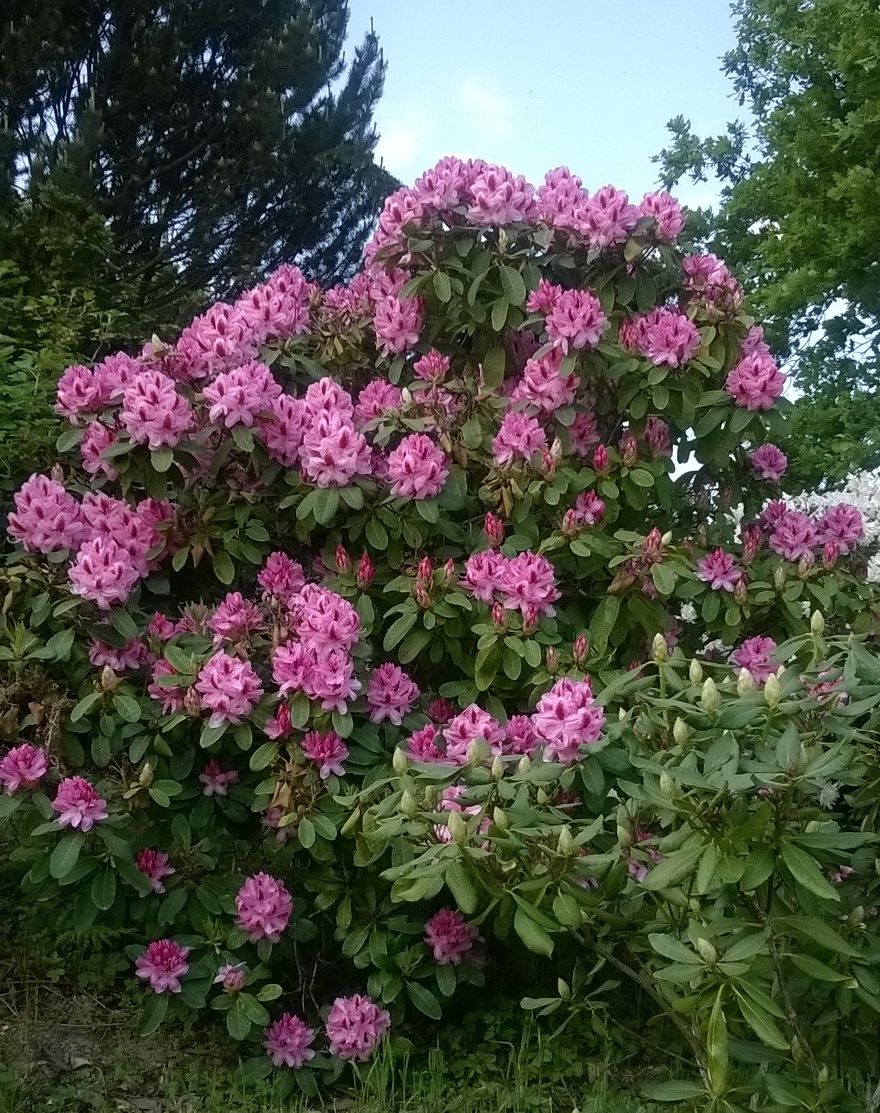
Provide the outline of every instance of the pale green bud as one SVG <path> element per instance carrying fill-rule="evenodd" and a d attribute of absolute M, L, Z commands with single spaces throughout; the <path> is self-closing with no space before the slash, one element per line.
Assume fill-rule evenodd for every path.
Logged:
<path fill-rule="evenodd" d="M 696 940 L 696 949 L 707 964 L 714 964 L 717 960 L 718 956 L 717 951 L 711 943 L 706 939 L 701 937 Z"/>
<path fill-rule="evenodd" d="M 632 834 L 629 828 L 619 823 L 618 824 L 616 830 L 617 842 L 622 849 L 626 849 L 632 845 Z"/>
<path fill-rule="evenodd" d="M 506 813 L 501 807 L 495 807 L 493 810 L 493 822 L 500 830 L 507 830 L 509 825 Z"/>
<path fill-rule="evenodd" d="M 479 764 L 487 758 L 490 752 L 487 744 L 482 738 L 478 738 L 471 742 L 467 752 L 467 759 L 469 764 Z"/>
<path fill-rule="evenodd" d="M 652 657 L 654 661 L 659 664 L 665 663 L 668 659 L 668 646 L 666 640 L 662 634 L 658 633 L 654 636 L 652 644 Z"/>
<path fill-rule="evenodd" d="M 404 751 L 398 747 L 394 752 L 392 762 L 393 769 L 398 775 L 402 775 L 407 772 L 408 766 L 408 758 Z"/>
<path fill-rule="evenodd" d="M 530 771 L 532 763 L 528 755 L 523 755 L 518 764 L 517 769 L 520 774 L 525 774 Z"/>
<path fill-rule="evenodd" d="M 786 580 L 786 572 L 785 568 L 782 564 L 778 564 L 774 572 L 774 585 L 777 591 L 781 591 L 785 584 Z"/>
<path fill-rule="evenodd" d="M 665 771 L 661 773 L 659 783 L 660 791 L 664 798 L 671 800 L 675 797 L 676 791 L 675 782 L 669 773 Z"/>
<path fill-rule="evenodd" d="M 820 611 L 817 610 L 812 613 L 810 624 L 811 633 L 817 638 L 823 635 L 825 628 L 825 621 L 824 617 Z"/>
<path fill-rule="evenodd" d="M 549 801 L 549 796 L 543 788 L 538 788 L 536 796 L 537 802 L 542 805 L 546 805 Z"/>
<path fill-rule="evenodd" d="M 564 1000 L 568 1000 L 571 996 L 571 990 L 567 982 L 561 978 L 558 978 L 557 987 L 559 997 Z"/>
<path fill-rule="evenodd" d="M 561 827 L 558 838 L 557 849 L 560 854 L 569 855 L 575 850 L 575 843 L 568 825 Z"/>
<path fill-rule="evenodd" d="M 781 692 L 778 677 L 774 674 L 769 677 L 765 682 L 764 689 L 764 700 L 767 706 L 772 709 L 776 707 L 779 703 L 781 698 Z"/>
<path fill-rule="evenodd" d="M 690 680 L 693 684 L 697 684 L 701 683 L 703 676 L 703 670 L 699 662 L 695 659 L 693 659 L 689 667 L 689 676 Z"/>
<path fill-rule="evenodd" d="M 626 717 L 626 710 L 621 706 L 618 711 L 618 721 L 624 721 Z"/>
<path fill-rule="evenodd" d="M 661 540 L 662 545 L 666 546 L 670 544 L 673 536 L 672 531 L 667 531 L 662 535 Z"/>
<path fill-rule="evenodd" d="M 674 740 L 678 745 L 682 746 L 686 744 L 689 738 L 689 728 L 686 722 L 682 718 L 677 717 L 673 726 L 673 736 Z"/>
<path fill-rule="evenodd" d="M 496 756 L 493 761 L 491 768 L 491 775 L 494 780 L 499 780 L 503 777 L 504 771 L 504 765 L 500 757 L 501 756 Z"/>
<path fill-rule="evenodd" d="M 447 821 L 447 826 L 453 841 L 458 842 L 464 841 L 467 837 L 467 826 L 460 813 L 453 811 L 449 813 Z"/>
<path fill-rule="evenodd" d="M 748 695 L 756 690 L 756 686 L 753 678 L 747 669 L 743 668 L 739 672 L 736 685 L 737 691 L 740 696 Z"/>
<path fill-rule="evenodd" d="M 706 712 L 711 714 L 718 710 L 721 703 L 721 698 L 714 680 L 710 677 L 703 682 L 700 699 L 701 705 Z"/>
<path fill-rule="evenodd" d="M 418 809 L 416 801 L 412 794 L 408 790 L 404 790 L 401 796 L 400 807 L 401 813 L 408 817 L 416 816 Z"/>

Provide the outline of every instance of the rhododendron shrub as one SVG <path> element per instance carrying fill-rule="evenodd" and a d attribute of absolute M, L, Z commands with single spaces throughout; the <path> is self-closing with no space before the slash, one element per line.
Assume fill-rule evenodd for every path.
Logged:
<path fill-rule="evenodd" d="M 773 443 L 785 420 L 784 380 L 724 263 L 676 243 L 685 226 L 678 203 L 662 192 L 635 202 L 610 185 L 591 193 L 568 170 L 552 170 L 537 189 L 502 168 L 448 159 L 387 201 L 361 272 L 349 286 L 320 290 L 287 265 L 232 304 L 216 304 L 175 338 L 152 339 L 138 355 L 70 369 L 60 382 L 58 408 L 69 420 L 52 475 L 31 477 L 13 499 L 3 660 L 13 663 L 2 727 L 13 736 L 0 758 L 0 813 L 12 827 L 32 898 L 63 903 L 79 928 L 106 918 L 125 939 L 132 977 L 142 980 L 144 1034 L 170 1013 L 189 1021 L 208 1006 L 250 1050 L 253 1076 L 279 1071 L 313 1093 L 317 1080 L 366 1059 L 416 1011 L 435 1019 L 493 966 L 566 991 L 528 1000 L 540 1011 L 579 1006 L 594 993 L 665 1013 L 669 1039 L 684 1040 L 703 1088 L 717 1096 L 755 1072 L 741 1061 L 792 1064 L 797 1086 L 820 1086 L 843 1028 L 865 1053 L 880 995 L 869 967 L 876 949 L 872 732 L 880 671 L 873 649 L 875 594 L 865 579 L 864 528 L 858 508 L 842 503 L 805 514 L 777 499 L 787 462 Z M 508 959 L 514 951 L 554 961 L 536 969 Z"/>

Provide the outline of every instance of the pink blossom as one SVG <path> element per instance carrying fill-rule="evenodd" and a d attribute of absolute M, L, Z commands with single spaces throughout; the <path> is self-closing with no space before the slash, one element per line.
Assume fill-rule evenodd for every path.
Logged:
<path fill-rule="evenodd" d="M 578 495 L 574 507 L 574 521 L 581 526 L 593 526 L 601 519 L 605 511 L 605 502 L 592 491 L 586 491 Z"/>
<path fill-rule="evenodd" d="M 598 740 L 604 721 L 604 713 L 594 700 L 589 680 L 574 681 L 568 678 L 561 678 L 538 702 L 532 721 L 536 736 L 544 743 L 544 754 L 547 759 L 569 765 L 578 758 L 580 747 Z"/>
<path fill-rule="evenodd" d="M 158 370 L 145 370 L 138 374 L 124 391 L 120 420 L 125 427 L 133 443 L 148 445 L 150 449 L 157 449 L 164 446 L 175 447 L 193 421 L 193 413 L 188 401 L 178 393 L 173 380 Z"/>
<path fill-rule="evenodd" d="M 132 507 L 123 501 L 99 492 L 89 491 L 83 497 L 81 516 L 95 539 L 109 540 L 117 545 L 140 576 L 146 576 L 153 564 L 148 554 L 161 543 L 161 537 L 154 524 L 157 518 L 153 504 L 156 500 L 147 500 L 136 507 Z"/>
<path fill-rule="evenodd" d="M 230 428 L 239 425 L 251 427 L 260 415 L 272 412 L 272 404 L 282 393 L 280 384 L 275 380 L 269 367 L 258 361 L 252 361 L 218 375 L 203 389 L 204 399 L 209 405 L 209 417 L 211 422 Z"/>
<path fill-rule="evenodd" d="M 575 233 L 582 231 L 584 227 L 586 206 L 589 196 L 579 177 L 573 174 L 565 167 L 559 167 L 545 174 L 544 183 L 536 190 L 535 203 L 536 217 L 551 227 L 564 232 Z"/>
<path fill-rule="evenodd" d="M 402 402 L 401 390 L 383 378 L 378 378 L 373 380 L 363 388 L 358 396 L 357 404 L 355 408 L 355 420 L 358 427 L 362 428 L 371 421 L 401 408 Z"/>
<path fill-rule="evenodd" d="M 445 758 L 445 751 L 440 749 L 437 743 L 442 737 L 437 726 L 430 723 L 411 734 L 407 742 L 407 755 L 416 762 L 431 763 L 443 762 Z"/>
<path fill-rule="evenodd" d="M 669 426 L 662 419 L 655 415 L 649 415 L 646 421 L 643 436 L 645 442 L 654 457 L 663 457 L 671 455 L 671 444 Z"/>
<path fill-rule="evenodd" d="M 700 299 L 706 308 L 711 308 L 717 316 L 726 316 L 737 310 L 742 301 L 742 290 L 739 284 L 722 261 L 712 254 L 687 256 L 682 262 L 682 269 L 685 275 L 686 288 Z"/>
<path fill-rule="evenodd" d="M 536 313 L 546 316 L 552 312 L 557 301 L 563 292 L 564 288 L 545 279 L 541 278 L 536 289 L 529 294 L 526 304 L 527 312 Z"/>
<path fill-rule="evenodd" d="M 820 543 L 820 537 L 816 525 L 808 515 L 796 511 L 788 510 L 779 519 L 774 526 L 769 541 L 770 548 L 782 557 L 791 561 L 797 561 L 804 557 L 812 557 L 813 551 Z"/>
<path fill-rule="evenodd" d="M 181 993 L 180 978 L 184 976 L 190 968 L 187 959 L 190 953 L 190 948 L 182 946 L 172 939 L 164 939 L 151 942 L 140 956 L 135 960 L 136 976 L 147 980 L 152 990 L 156 993 L 170 992 Z"/>
<path fill-rule="evenodd" d="M 749 461 L 754 472 L 762 478 L 777 484 L 788 468 L 788 458 L 778 447 L 772 444 L 763 444 L 749 454 Z"/>
<path fill-rule="evenodd" d="M 106 801 L 100 796 L 91 783 L 79 776 L 64 778 L 58 786 L 52 807 L 58 813 L 57 820 L 60 827 L 69 827 L 87 832 L 97 823 L 108 818 Z"/>
<path fill-rule="evenodd" d="M 304 474 L 319 487 L 347 486 L 355 476 L 369 474 L 371 457 L 370 449 L 362 433 L 356 430 L 350 419 L 337 412 L 316 416 L 304 433 L 300 456 Z"/>
<path fill-rule="evenodd" d="M 571 450 L 577 457 L 588 458 L 593 449 L 600 443 L 600 439 L 596 417 L 591 413 L 578 413 L 568 431 Z"/>
<path fill-rule="evenodd" d="M 646 193 L 639 206 L 639 216 L 643 218 L 648 217 L 654 221 L 654 231 L 656 238 L 664 242 L 673 243 L 685 226 L 685 220 L 680 203 L 665 190 L 652 193 Z"/>
<path fill-rule="evenodd" d="M 511 394 L 511 402 L 528 402 L 543 413 L 552 414 L 562 407 L 571 405 L 574 400 L 578 384 L 578 376 L 574 373 L 563 376 L 560 372 L 563 355 L 561 348 L 554 348 L 544 356 L 530 358 L 526 363 L 522 376 Z"/>
<path fill-rule="evenodd" d="M 0 761 L 0 782 L 6 794 L 10 796 L 22 790 L 31 790 L 37 787 L 47 771 L 48 765 L 46 752 L 43 748 L 37 747 L 25 742 L 8 750 Z"/>
<path fill-rule="evenodd" d="M 504 466 L 512 463 L 517 456 L 529 462 L 535 452 L 541 452 L 547 448 L 546 436 L 537 419 L 515 411 L 508 411 L 503 420 L 498 432 L 492 442 L 493 457 L 497 465 Z"/>
<path fill-rule="evenodd" d="M 420 694 L 417 686 L 405 672 L 393 663 L 385 663 L 373 671 L 367 687 L 366 697 L 370 712 L 370 720 L 376 724 L 386 720 L 396 726 L 400 725 L 404 716 L 411 710 Z"/>
<path fill-rule="evenodd" d="M 306 733 L 301 742 L 302 749 L 306 757 L 317 766 L 321 779 L 325 779 L 331 775 L 344 776 L 345 770 L 342 764 L 349 756 L 349 749 L 339 736 L 333 731 L 325 732 L 311 731 Z"/>
<path fill-rule="evenodd" d="M 280 686 L 280 692 L 284 694 L 301 690 L 311 699 L 319 700 L 324 710 L 345 713 L 348 700 L 353 699 L 361 687 L 360 682 L 355 679 L 353 665 L 347 653 L 339 649 L 319 649 L 312 644 L 294 643 L 280 646 L 273 653 L 273 678 Z"/>
<path fill-rule="evenodd" d="M 518 609 L 525 615 L 529 607 L 535 607 L 538 613 L 551 616 L 556 612 L 552 604 L 561 597 L 556 585 L 554 566 L 543 556 L 526 550 L 508 561 L 504 573 L 501 587 L 504 605 L 510 609 Z"/>
<path fill-rule="evenodd" d="M 505 726 L 505 735 L 503 745 L 503 753 L 508 754 L 533 756 L 538 741 L 531 718 L 526 715 L 513 715 Z"/>
<path fill-rule="evenodd" d="M 417 377 L 430 383 L 436 384 L 442 382 L 450 371 L 450 359 L 433 348 L 413 364 L 413 372 Z"/>
<path fill-rule="evenodd" d="M 393 495 L 407 499 L 419 500 L 436 497 L 442 490 L 448 475 L 448 459 L 427 435 L 421 434 L 412 434 L 403 438 L 397 447 L 388 455 L 388 474 Z"/>
<path fill-rule="evenodd" d="M 215 760 L 211 759 L 207 762 L 199 776 L 199 780 L 203 785 L 203 795 L 207 797 L 215 796 L 227 796 L 229 787 L 239 781 L 239 773 L 235 770 L 222 770 Z"/>
<path fill-rule="evenodd" d="M 223 651 L 219 651 L 206 661 L 199 672 L 195 687 L 201 701 L 201 706 L 212 712 L 208 724 L 214 728 L 227 723 L 238 724 L 250 714 L 263 692 L 262 684 L 250 663 L 229 655 Z"/>
<path fill-rule="evenodd" d="M 221 984 L 225 992 L 232 994 L 239 992 L 247 984 L 248 970 L 245 963 L 232 964 L 228 963 L 219 967 L 212 984 Z"/>
<path fill-rule="evenodd" d="M 356 994 L 349 997 L 337 997 L 331 1007 L 326 1020 L 326 1030 L 331 1054 L 345 1060 L 366 1061 L 373 1053 L 390 1025 L 390 1017 L 387 1011 L 381 1009 L 368 997 Z"/>
<path fill-rule="evenodd" d="M 214 635 L 214 643 L 216 647 L 224 641 L 236 641 L 247 638 L 254 632 L 260 630 L 264 624 L 263 616 L 256 604 L 244 598 L 240 592 L 232 592 L 227 594 L 207 622 L 207 627 Z"/>
<path fill-rule="evenodd" d="M 472 744 L 479 739 L 485 741 L 493 755 L 501 754 L 504 737 L 504 730 L 497 720 L 474 703 L 451 719 L 444 731 L 447 757 L 458 764 L 464 764 L 468 759 L 468 752 Z"/>
<path fill-rule="evenodd" d="M 375 308 L 373 322 L 377 346 L 382 355 L 389 357 L 402 353 L 413 347 L 418 343 L 423 323 L 424 306 L 420 298 L 402 298 L 396 295 L 379 298 Z"/>
<path fill-rule="evenodd" d="M 101 610 L 109 610 L 112 604 L 125 601 L 140 578 L 140 572 L 133 565 L 129 554 L 113 540 L 99 537 L 83 543 L 68 573 L 72 593 L 94 602 Z"/>
<path fill-rule="evenodd" d="M 32 474 L 14 495 L 15 511 L 8 516 L 8 532 L 12 538 L 22 544 L 27 551 L 48 553 L 68 549 L 76 549 L 81 541 L 84 530 L 79 503 L 65 490 L 62 484 L 44 475 Z"/>
<path fill-rule="evenodd" d="M 258 430 L 269 455 L 283 467 L 290 468 L 298 464 L 304 435 L 308 420 L 306 406 L 304 402 L 287 394 L 282 394 L 269 402 L 266 413 L 258 420 Z"/>
<path fill-rule="evenodd" d="M 250 330 L 255 339 L 260 342 L 268 338 L 286 338 L 306 332 L 309 326 L 309 297 L 315 286 L 306 281 L 298 267 L 284 264 L 269 276 L 267 282 L 248 291 L 239 298 L 234 307 Z"/>
<path fill-rule="evenodd" d="M 109 460 L 104 459 L 102 455 L 107 449 L 117 442 L 116 433 L 99 421 L 92 421 L 87 427 L 79 446 L 84 470 L 90 475 L 96 475 L 100 474 L 111 481 L 118 478 L 118 471 Z"/>
<path fill-rule="evenodd" d="M 94 413 L 103 408 L 107 401 L 101 388 L 101 383 L 92 370 L 82 365 L 74 365 L 65 369 L 58 381 L 55 411 L 66 417 L 74 425 L 80 424 L 78 418 L 85 413 Z"/>
<path fill-rule="evenodd" d="M 574 350 L 589 350 L 595 348 L 609 324 L 598 298 L 589 290 L 567 289 L 557 296 L 545 323 L 547 334 L 556 347 L 564 353 Z"/>
<path fill-rule="evenodd" d="M 785 381 L 785 377 L 770 356 L 750 355 L 743 358 L 728 375 L 726 386 L 727 391 L 738 406 L 751 410 L 770 410 L 776 398 L 782 395 Z"/>
<path fill-rule="evenodd" d="M 247 878 L 235 896 L 236 922 L 246 933 L 252 943 L 264 939 L 276 944 L 287 927 L 293 911 L 293 902 L 290 894 L 282 881 L 264 872 L 260 872 Z"/>
<path fill-rule="evenodd" d="M 738 669 L 746 669 L 756 683 L 762 684 L 772 675 L 776 673 L 778 667 L 771 657 L 778 645 L 771 637 L 757 636 L 745 640 L 730 657 L 732 662 Z"/>
<path fill-rule="evenodd" d="M 273 597 L 288 603 L 302 588 L 305 582 L 304 572 L 301 565 L 282 552 L 278 551 L 269 554 L 256 580 L 266 596 Z"/>
<path fill-rule="evenodd" d="M 841 554 L 852 552 L 865 536 L 864 522 L 860 511 L 852 504 L 841 502 L 828 508 L 818 522 L 819 539 L 826 544 L 833 544 Z"/>
<path fill-rule="evenodd" d="M 629 236 L 639 219 L 639 209 L 629 203 L 628 195 L 609 185 L 602 188 L 589 198 L 584 207 L 583 226 L 591 246 L 598 248 L 606 248 L 624 242 Z"/>
<path fill-rule="evenodd" d="M 329 376 L 325 376 L 309 386 L 304 397 L 305 406 L 310 419 L 315 420 L 322 415 L 327 416 L 335 414 L 349 422 L 353 421 L 354 413 L 354 406 L 350 395 L 341 385 Z"/>
<path fill-rule="evenodd" d="M 471 184 L 472 203 L 467 214 L 470 222 L 479 226 L 499 226 L 528 220 L 533 210 L 534 189 L 522 176 L 514 176 L 503 167 L 484 164 Z"/>
<path fill-rule="evenodd" d="M 449 908 L 444 908 L 439 911 L 426 922 L 424 931 L 425 943 L 431 950 L 435 961 L 440 965 L 460 965 L 463 959 L 472 951 L 475 941 L 479 936 L 478 930 L 464 919 L 459 912 Z"/>
<path fill-rule="evenodd" d="M 359 615 L 351 603 L 334 592 L 317 584 L 307 584 L 301 590 L 294 603 L 295 629 L 300 640 L 318 648 L 337 648 L 348 651 L 357 643 L 361 624 Z"/>
<path fill-rule="evenodd" d="M 742 572 L 736 568 L 733 556 L 719 548 L 701 558 L 697 562 L 697 575 L 699 579 L 709 584 L 713 590 L 721 590 L 732 592 L 737 584 L 742 578 Z"/>
<path fill-rule="evenodd" d="M 176 871 L 169 864 L 168 854 L 155 849 L 142 849 L 137 854 L 135 859 L 137 868 L 151 883 L 153 892 L 160 894 L 165 892 L 165 887 L 163 883 L 164 878 L 173 875 Z"/>
<path fill-rule="evenodd" d="M 666 365 L 672 368 L 682 368 L 691 361 L 702 343 L 700 332 L 690 319 L 677 309 L 660 308 L 643 318 L 644 323 L 637 340 L 639 351 L 655 365 Z"/>
<path fill-rule="evenodd" d="M 267 720 L 264 726 L 264 732 L 268 738 L 273 739 L 285 738 L 289 737 L 292 732 L 293 728 L 289 709 L 286 703 L 280 703 L 277 708 L 275 715 Z"/>
<path fill-rule="evenodd" d="M 266 1028 L 264 1036 L 263 1045 L 275 1067 L 285 1066 L 294 1069 L 300 1069 L 315 1056 L 312 1046 L 315 1038 L 315 1031 L 307 1026 L 300 1018 L 290 1012 L 283 1012 L 279 1018 Z"/>
<path fill-rule="evenodd" d="M 165 687 L 159 683 L 160 678 L 175 675 L 176 671 L 169 661 L 161 658 L 154 663 L 152 670 L 151 681 L 147 687 L 147 694 L 161 704 L 163 714 L 174 714 L 184 709 L 184 701 L 185 689 L 178 686 Z"/>
<path fill-rule="evenodd" d="M 463 585 L 477 599 L 483 602 L 491 602 L 496 592 L 502 590 L 505 581 L 508 559 L 493 549 L 490 549 L 472 554 L 466 559 Z"/>
<path fill-rule="evenodd" d="M 442 158 L 434 167 L 426 171 L 414 184 L 413 193 L 425 210 L 442 213 L 463 203 L 468 189 L 469 179 L 466 166 L 461 160 L 451 156 Z"/>
<path fill-rule="evenodd" d="M 182 376 L 187 379 L 197 379 L 215 375 L 230 368 L 244 363 L 256 356 L 258 344 L 257 336 L 242 309 L 218 301 L 203 315 L 195 318 L 192 323 L 183 330 L 175 346 Z"/>
<path fill-rule="evenodd" d="M 145 369 L 143 361 L 120 351 L 107 356 L 99 363 L 95 365 L 93 372 L 101 394 L 101 399 L 108 403 L 118 400 L 136 376 Z"/>
<path fill-rule="evenodd" d="M 740 350 L 741 357 L 752 355 L 757 355 L 769 357 L 771 354 L 769 347 L 765 341 L 763 328 L 756 325 L 751 327 L 742 342 Z"/>
<path fill-rule="evenodd" d="M 504 541 L 505 529 L 504 522 L 491 512 L 487 512 L 484 519 L 483 532 L 485 539 L 492 548 L 497 548 Z"/>
<path fill-rule="evenodd" d="M 118 673 L 137 669 L 151 662 L 151 655 L 144 641 L 140 638 L 134 638 L 120 646 L 113 646 L 93 638 L 90 642 L 88 654 L 90 662 L 95 667 L 109 666 Z"/>
<path fill-rule="evenodd" d="M 758 520 L 759 527 L 766 531 L 772 531 L 775 527 L 789 511 L 789 508 L 784 501 L 778 499 L 767 501 L 769 502 L 763 508 Z"/>
<path fill-rule="evenodd" d="M 472 816 L 478 815 L 481 810 L 479 805 L 466 806 L 459 803 L 460 798 L 468 793 L 465 785 L 457 784 L 449 786 L 443 790 L 437 812 L 446 813 L 455 812 L 463 815 Z M 450 842 L 452 837 L 448 827 L 448 823 L 434 825 L 434 834 L 438 841 L 446 843 Z M 488 817 L 484 817 L 484 824 L 488 825 Z"/>

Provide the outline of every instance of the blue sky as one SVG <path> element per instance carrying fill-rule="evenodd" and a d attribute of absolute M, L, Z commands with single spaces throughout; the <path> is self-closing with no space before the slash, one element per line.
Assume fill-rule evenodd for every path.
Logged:
<path fill-rule="evenodd" d="M 590 192 L 609 182 L 638 197 L 656 185 L 657 169 L 650 160 L 667 142 L 666 121 L 680 113 L 691 119 L 698 134 L 717 133 L 738 112 L 728 81 L 720 71 L 719 58 L 735 41 L 727 0 L 393 0 L 351 0 L 350 36 L 358 42 L 372 18 L 388 63 L 385 91 L 376 115 L 380 153 L 388 169 L 407 184 L 444 154 L 478 157 L 503 164 L 537 184 L 546 170 L 562 164 L 581 176 Z M 682 183 L 675 193 L 691 206 L 712 202 L 712 185 Z"/>

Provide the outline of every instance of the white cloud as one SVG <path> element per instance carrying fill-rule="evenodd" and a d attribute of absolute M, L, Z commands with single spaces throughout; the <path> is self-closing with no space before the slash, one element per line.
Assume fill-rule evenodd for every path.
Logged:
<path fill-rule="evenodd" d="M 456 89 L 456 100 L 460 109 L 466 114 L 467 122 L 476 139 L 482 141 L 495 141 L 506 138 L 513 133 L 514 127 L 512 102 L 499 88 L 485 78 L 471 77 L 463 80 Z"/>

